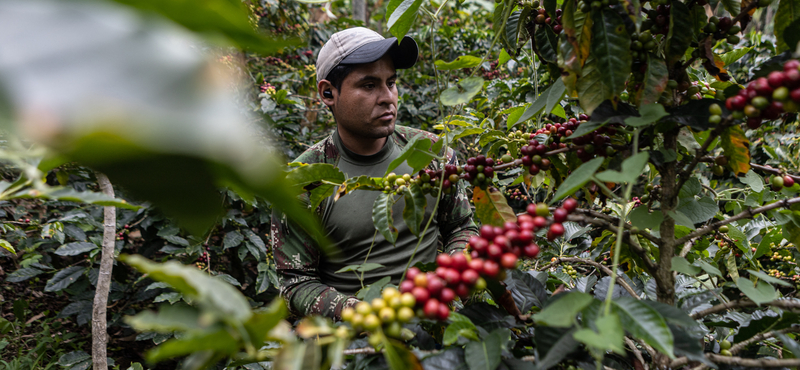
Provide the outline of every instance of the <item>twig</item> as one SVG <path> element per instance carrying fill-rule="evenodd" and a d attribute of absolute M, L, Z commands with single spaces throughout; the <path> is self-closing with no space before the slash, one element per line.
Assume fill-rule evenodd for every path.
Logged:
<path fill-rule="evenodd" d="M 682 257 L 685 257 L 691 249 L 692 247 L 699 237 L 695 237 L 685 242 L 684 246 L 679 255 Z"/>
<path fill-rule="evenodd" d="M 795 333 L 800 332 L 800 327 L 791 327 L 780 330 L 772 331 L 758 334 L 753 337 L 741 342 L 737 343 L 729 349 L 732 354 L 737 353 L 751 344 L 767 339 L 771 338 L 775 336 L 779 333 Z"/>
<path fill-rule="evenodd" d="M 748 367 L 770 367 L 783 368 L 800 366 L 800 359 L 768 359 L 764 358 L 758 359 L 750 359 L 733 356 L 724 356 L 710 353 L 705 356 L 715 363 Z"/>
<path fill-rule="evenodd" d="M 635 358 L 643 365 L 644 369 L 645 370 L 649 370 L 649 365 L 645 362 L 641 353 L 634 342 L 629 338 L 628 337 L 624 337 L 625 342 L 629 347 L 634 354 Z"/>
<path fill-rule="evenodd" d="M 578 263 L 583 264 L 590 265 L 600 270 L 605 274 L 612 277 L 612 271 L 607 267 L 597 262 L 586 259 L 575 257 L 560 257 L 554 261 L 544 266 L 543 266 L 541 270 L 546 270 L 554 265 L 564 263 L 562 262 L 574 263 Z M 631 296 L 637 299 L 641 299 L 635 291 L 631 287 L 622 277 L 618 276 L 617 281 Z"/>
<path fill-rule="evenodd" d="M 635 238 L 631 238 L 630 232 L 626 230 L 623 235 L 624 240 L 630 247 L 635 252 L 640 256 L 649 272 L 651 273 L 657 269 L 657 265 L 651 258 L 647 251 L 639 245 Z M 614 233 L 618 232 L 618 228 L 607 221 L 602 219 L 592 218 L 580 215 L 570 215 L 567 220 L 589 223 L 603 227 Z M 653 236 L 647 233 L 641 233 L 641 235 L 649 240 L 655 239 Z M 626 227 L 631 227 L 626 224 L 625 223 Z"/>
<path fill-rule="evenodd" d="M 726 118 L 711 131 L 708 137 L 699 149 L 696 150 L 696 154 L 691 162 L 679 175 L 679 180 L 675 189 L 677 194 L 688 179 L 696 166 L 707 152 L 708 148 L 715 139 L 726 129 L 734 123 L 733 119 Z"/>
<path fill-rule="evenodd" d="M 702 311 L 691 314 L 690 316 L 695 319 L 699 319 L 712 314 L 732 308 L 755 307 L 760 305 L 752 301 L 740 300 L 736 301 L 733 301 L 716 305 Z M 778 299 L 770 302 L 762 303 L 761 306 L 769 306 L 778 307 L 784 309 L 789 309 L 800 310 L 800 301 L 784 299 Z"/>
<path fill-rule="evenodd" d="M 100 267 L 92 311 L 92 354 L 93 370 L 104 370 L 108 369 L 107 358 L 107 313 L 108 298 L 111 282 L 111 275 L 113 267 L 116 233 L 116 210 L 114 206 L 104 206 L 104 213 L 102 246 Z M 101 190 L 105 195 L 114 198 L 114 189 L 105 174 L 97 173 L 96 177 Z"/>
<path fill-rule="evenodd" d="M 676 245 L 685 243 L 693 238 L 695 238 L 706 234 L 712 230 L 718 229 L 719 227 L 744 218 L 751 218 L 756 215 L 770 210 L 783 207 L 788 208 L 793 204 L 800 203 L 800 197 L 796 197 L 782 200 L 765 206 L 752 209 L 748 209 L 738 214 L 724 220 L 716 222 L 704 227 L 698 229 L 690 233 L 683 237 L 676 240 Z"/>
<path fill-rule="evenodd" d="M 767 165 L 762 165 L 754 163 L 750 163 L 751 168 L 758 169 L 758 170 L 774 174 L 778 174 L 779 175 L 783 173 L 778 169 Z M 799 176 L 788 174 L 785 175 L 788 176 L 795 180 L 795 182 L 800 182 L 800 176 Z"/>
<path fill-rule="evenodd" d="M 732 20 L 731 24 L 733 25 L 740 21 L 744 16 L 749 16 L 749 11 L 757 7 L 758 5 L 758 1 L 751 1 L 745 8 L 741 9 L 740 13 L 735 17 Z"/>

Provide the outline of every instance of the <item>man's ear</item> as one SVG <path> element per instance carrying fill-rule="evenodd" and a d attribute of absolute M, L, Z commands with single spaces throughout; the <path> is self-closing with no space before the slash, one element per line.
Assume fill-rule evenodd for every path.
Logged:
<path fill-rule="evenodd" d="M 318 93 L 321 98 L 323 103 L 331 108 L 333 106 L 337 95 L 338 95 L 338 90 L 336 90 L 330 81 L 324 79 L 318 82 Z"/>

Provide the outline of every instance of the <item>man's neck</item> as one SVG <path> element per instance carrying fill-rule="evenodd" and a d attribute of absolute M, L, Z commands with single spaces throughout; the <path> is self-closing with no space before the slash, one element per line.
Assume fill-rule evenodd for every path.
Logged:
<path fill-rule="evenodd" d="M 368 139 L 352 136 L 347 131 L 339 129 L 338 133 L 343 145 L 353 153 L 364 156 L 370 156 L 379 152 L 385 145 L 387 137 L 375 139 Z"/>

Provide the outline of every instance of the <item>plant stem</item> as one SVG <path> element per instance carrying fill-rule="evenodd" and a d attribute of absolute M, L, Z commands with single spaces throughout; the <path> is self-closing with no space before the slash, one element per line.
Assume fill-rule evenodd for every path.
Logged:
<path fill-rule="evenodd" d="M 108 369 L 107 358 L 107 328 L 106 315 L 115 248 L 116 214 L 114 206 L 104 206 L 103 234 L 101 260 L 92 311 L 92 354 L 93 370 L 104 370 Z M 96 177 L 102 192 L 112 198 L 114 197 L 114 189 L 105 174 L 97 173 Z"/>

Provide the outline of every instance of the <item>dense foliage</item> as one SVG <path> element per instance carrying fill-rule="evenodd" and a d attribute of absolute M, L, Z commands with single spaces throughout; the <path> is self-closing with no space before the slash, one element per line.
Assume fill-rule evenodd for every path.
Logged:
<path fill-rule="evenodd" d="M 332 114 L 316 99 L 314 57 L 331 33 L 360 23 L 348 19 L 347 2 L 208 1 L 201 5 L 170 1 L 58 2 L 12 1 L 0 6 L 1 30 L 1 43 L 21 57 L 0 56 L 0 118 L 4 131 L 0 213 L 2 224 L 0 369 L 54 368 L 85 369 L 92 365 L 90 338 L 93 302 L 98 287 L 105 206 L 117 206 L 115 254 L 108 305 L 109 365 L 121 368 L 393 368 L 609 368 L 800 367 L 799 321 L 800 193 L 798 114 L 800 75 L 794 47 L 800 42 L 800 1 L 584 0 L 430 2 L 399 0 L 370 4 L 371 24 L 397 36 L 414 35 L 422 51 L 416 68 L 400 71 L 399 123 L 438 133 L 440 140 L 414 139 L 401 155 L 416 172 L 396 175 L 394 162 L 383 178 L 348 178 L 330 165 L 281 166 L 333 129 Z M 275 206 L 319 236 L 314 220 L 290 200 L 311 182 L 317 199 L 334 192 L 379 191 L 373 214 L 376 230 L 392 241 L 392 222 L 406 222 L 418 236 L 427 232 L 424 193 L 449 192 L 457 181 L 468 184 L 481 234 L 471 239 L 467 252 L 411 267 L 396 288 L 386 278 L 368 285 L 357 294 L 364 302 L 343 313 L 344 322 L 290 315 L 278 293 L 268 226 Z M 451 146 L 463 164 L 436 171 L 426 167 Z M 56 30 L 67 40 L 82 40 L 92 51 L 65 50 L 48 37 Z M 116 199 L 99 193 L 96 170 L 106 174 L 117 188 Z M 39 80 L 73 83 L 64 94 L 44 94 Z M 107 82 L 139 70 L 123 93 Z M 342 270 L 342 274 L 382 268 L 369 260 Z M 407 200 L 404 214 L 393 215 L 388 205 L 401 196 Z M 60 70 L 40 61 L 42 54 L 65 65 Z"/>

